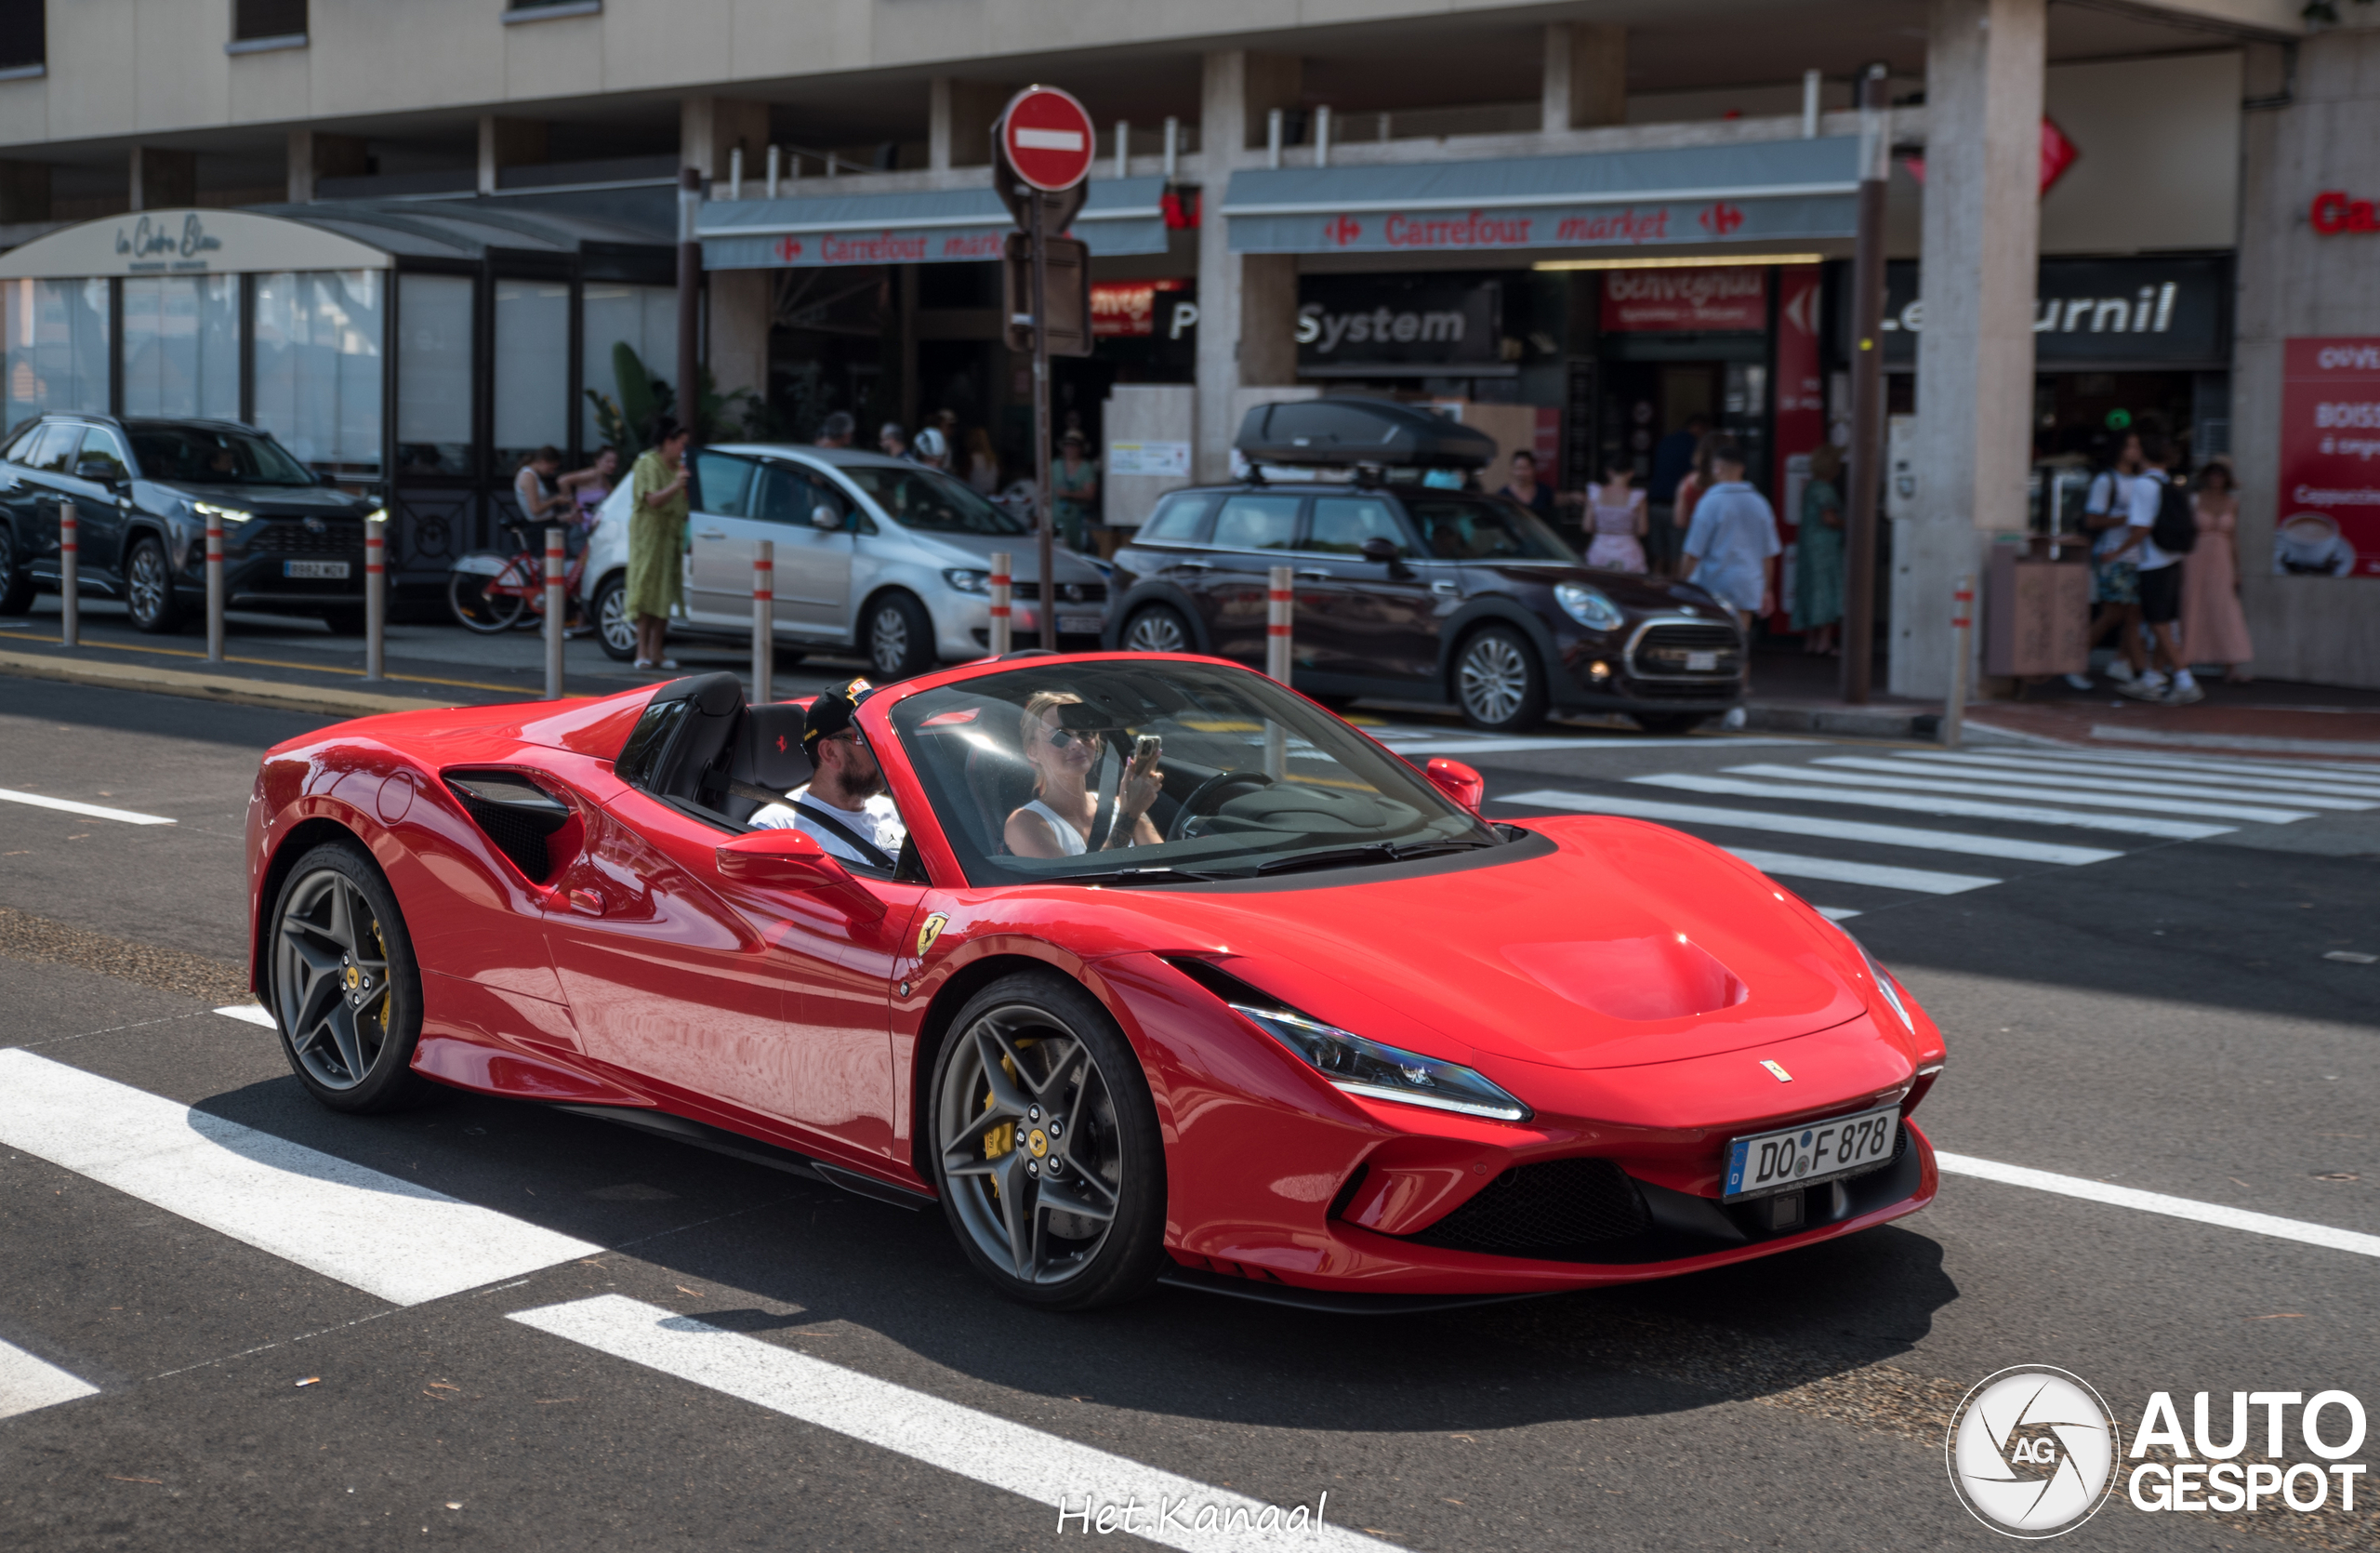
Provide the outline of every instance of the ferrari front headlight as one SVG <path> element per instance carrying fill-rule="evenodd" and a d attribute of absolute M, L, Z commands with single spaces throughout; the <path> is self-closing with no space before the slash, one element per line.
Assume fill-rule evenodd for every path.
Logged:
<path fill-rule="evenodd" d="M 1321 1074 L 1332 1085 L 1349 1094 L 1505 1122 L 1527 1122 L 1534 1115 L 1527 1106 L 1474 1069 L 1379 1042 L 1288 1011 L 1233 1002 L 1228 1005 L 1265 1031 Z"/>
<path fill-rule="evenodd" d="M 1914 1035 L 1914 1022 L 1896 983 L 1892 977 L 1856 937 L 1851 940 L 1858 948 L 1869 973 L 1884 997 L 1907 1030 Z"/>

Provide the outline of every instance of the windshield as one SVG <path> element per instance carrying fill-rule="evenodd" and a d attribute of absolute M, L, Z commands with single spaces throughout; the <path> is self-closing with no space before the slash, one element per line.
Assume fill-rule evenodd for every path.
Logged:
<path fill-rule="evenodd" d="M 1577 564 L 1578 557 L 1550 527 L 1519 504 L 1503 498 L 1408 496 L 1404 502 L 1421 532 L 1427 554 L 1442 560 L 1488 562 L 1511 561 L 1552 561 Z"/>
<path fill-rule="evenodd" d="M 1484 821 L 1448 802 L 1413 767 L 1261 674 L 1217 665 L 1079 659 L 1049 661 L 908 697 L 890 717 L 971 885 L 1078 879 L 1090 883 L 1165 883 L 1183 879 L 1236 879 L 1355 866 L 1501 843 Z M 1127 783 L 1127 766 L 1144 747 L 1155 757 L 1154 780 Z M 1138 794 L 1145 812 L 1117 823 L 1118 789 Z"/>
<path fill-rule="evenodd" d="M 940 471 L 920 466 L 848 465 L 839 471 L 873 499 L 892 519 L 911 529 L 996 536 L 1016 536 L 1030 532 L 1026 521 L 984 498 L 970 486 Z"/>
<path fill-rule="evenodd" d="M 314 475 L 270 437 L 221 428 L 134 423 L 127 427 L 136 458 L 146 479 L 190 484 L 306 486 L 319 484 Z"/>

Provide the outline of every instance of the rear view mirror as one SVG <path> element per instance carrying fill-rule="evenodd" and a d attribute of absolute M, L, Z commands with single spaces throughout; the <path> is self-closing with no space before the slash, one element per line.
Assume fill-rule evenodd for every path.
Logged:
<path fill-rule="evenodd" d="M 809 834 L 794 829 L 772 829 L 751 831 L 716 848 L 715 856 L 722 877 L 745 884 L 806 892 L 830 898 L 853 917 L 870 920 L 882 916 L 886 907 Z"/>
<path fill-rule="evenodd" d="M 845 525 L 842 518 L 832 506 L 822 503 L 813 508 L 810 519 L 813 527 L 823 531 L 833 532 L 841 530 Z"/>
<path fill-rule="evenodd" d="M 1441 757 L 1429 759 L 1423 775 L 1442 795 L 1474 816 L 1479 815 L 1484 797 L 1484 779 L 1475 769 L 1462 763 Z"/>

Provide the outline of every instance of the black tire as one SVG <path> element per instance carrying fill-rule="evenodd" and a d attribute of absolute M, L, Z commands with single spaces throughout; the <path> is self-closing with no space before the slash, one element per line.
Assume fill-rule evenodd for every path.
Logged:
<path fill-rule="evenodd" d="M 1676 736 L 1689 733 L 1708 721 L 1709 714 L 1686 712 L 1633 712 L 1628 714 L 1643 732 L 1654 735 Z"/>
<path fill-rule="evenodd" d="M 30 610 L 36 590 L 30 571 L 30 557 L 19 551 L 12 528 L 0 523 L 0 615 L 22 615 Z"/>
<path fill-rule="evenodd" d="M 421 1026 L 421 978 L 402 912 L 381 872 L 358 843 L 338 840 L 314 846 L 292 867 L 275 905 L 268 945 L 268 1004 L 274 1013 L 285 1057 L 309 1094 L 328 1108 L 356 1114 L 384 1113 L 418 1104 L 437 1089 L 409 1068 Z"/>
<path fill-rule="evenodd" d="M 626 585 L 624 574 L 614 574 L 602 580 L 594 596 L 592 613 L 598 643 L 607 657 L 617 662 L 631 662 L 636 658 L 636 622 L 626 614 Z"/>
<path fill-rule="evenodd" d="M 1152 1285 L 1164 1264 L 1165 1163 L 1155 1109 L 1140 1063 L 1110 1015 L 1080 985 L 1048 971 L 1026 971 L 1007 976 L 980 990 L 959 1012 L 937 1057 L 928 1097 L 933 1176 L 949 1224 L 970 1263 L 1009 1299 L 1049 1311 L 1083 1310 L 1131 1299 Z M 1106 1219 L 1050 1205 L 1052 1201 L 1109 1209 Z M 1021 1228 L 1010 1211 L 1014 1202 L 1025 1205 Z"/>
<path fill-rule="evenodd" d="M 1455 654 L 1452 672 L 1454 698 L 1471 725 L 1488 733 L 1513 734 L 1530 732 L 1543 723 L 1548 704 L 1546 671 L 1534 644 L 1517 628 L 1491 623 L 1466 638 Z"/>
<path fill-rule="evenodd" d="M 516 595 L 489 592 L 489 585 L 502 580 L 498 577 L 457 571 L 451 574 L 448 591 L 450 610 L 454 617 L 468 630 L 480 634 L 497 635 L 513 629 L 528 613 L 527 600 Z"/>
<path fill-rule="evenodd" d="M 889 683 L 922 673 L 933 667 L 938 658 L 932 623 L 922 604 L 907 592 L 892 591 L 879 596 L 868 606 L 867 617 L 863 623 L 863 645 L 878 683 Z"/>
<path fill-rule="evenodd" d="M 1140 607 L 1130 617 L 1117 641 L 1121 650 L 1157 653 L 1197 653 L 1197 640 L 1189 621 L 1173 606 L 1158 604 Z"/>
<path fill-rule="evenodd" d="M 318 611 L 318 617 L 333 635 L 362 637 L 367 630 L 367 609 L 361 605 L 344 605 L 325 608 Z"/>
<path fill-rule="evenodd" d="M 165 634 L 178 630 L 182 621 L 182 606 L 177 591 L 176 579 L 162 542 L 153 536 L 137 538 L 126 555 L 123 574 L 127 612 L 135 628 L 145 633 Z"/>

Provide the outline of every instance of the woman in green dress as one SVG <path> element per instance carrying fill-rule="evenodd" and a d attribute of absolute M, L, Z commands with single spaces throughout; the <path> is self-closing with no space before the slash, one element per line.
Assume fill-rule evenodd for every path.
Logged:
<path fill-rule="evenodd" d="M 1795 590 L 1792 616 L 1792 627 L 1803 633 L 1805 653 L 1831 656 L 1839 650 L 1836 639 L 1842 616 L 1844 558 L 1844 502 L 1839 490 L 1843 459 L 1840 449 L 1827 443 L 1810 454 L 1810 477 L 1803 490 L 1795 554 Z"/>
<path fill-rule="evenodd" d="M 663 657 L 668 614 L 682 603 L 681 557 L 687 547 L 690 473 L 683 460 L 689 434 L 671 418 L 662 418 L 655 429 L 655 445 L 638 458 L 632 472 L 633 505 L 629 524 L 629 555 L 624 606 L 637 626 L 636 669 L 676 669 L 674 660 Z"/>

